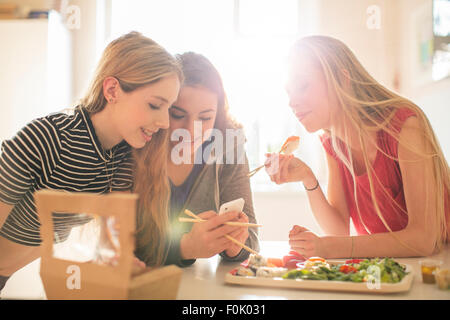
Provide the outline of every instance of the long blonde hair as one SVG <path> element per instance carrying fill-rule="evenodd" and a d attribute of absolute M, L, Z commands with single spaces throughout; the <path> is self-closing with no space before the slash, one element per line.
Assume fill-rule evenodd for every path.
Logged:
<path fill-rule="evenodd" d="M 439 249 L 447 236 L 446 211 L 446 198 L 450 189 L 449 168 L 439 143 L 427 118 L 421 109 L 411 101 L 387 89 L 374 79 L 365 69 L 346 45 L 337 39 L 325 36 L 309 36 L 299 40 L 293 45 L 292 58 L 300 52 L 308 54 L 321 68 L 325 77 L 329 92 L 335 93 L 343 116 L 342 124 L 344 133 L 345 154 L 338 145 L 337 137 L 331 128 L 330 133 L 332 146 L 337 155 L 350 171 L 355 182 L 355 176 L 349 140 L 349 124 L 356 129 L 362 149 L 363 158 L 369 182 L 373 205 L 378 216 L 388 230 L 392 233 L 381 212 L 376 198 L 374 186 L 374 178 L 380 183 L 372 165 L 368 159 L 366 139 L 386 156 L 396 161 L 400 159 L 385 153 L 371 137 L 370 133 L 382 130 L 395 139 L 406 148 L 422 159 L 431 159 L 433 163 L 433 173 L 435 181 L 436 193 L 426 195 L 427 199 L 436 205 L 436 211 L 428 213 L 435 215 L 436 224 L 433 229 L 437 231 L 435 238 L 435 247 Z M 427 154 L 419 153 L 414 145 L 400 140 L 398 131 L 392 129 L 395 125 L 396 120 L 395 115 L 398 110 L 405 108 L 411 110 L 418 118 L 422 135 L 426 142 Z M 359 209 L 356 192 L 356 183 L 354 183 L 354 197 L 360 219 L 366 229 Z M 392 196 L 384 189 L 385 194 Z M 407 247 L 417 252 L 414 248 Z"/>
<path fill-rule="evenodd" d="M 149 265 L 161 265 L 165 258 L 166 240 L 168 232 L 168 204 L 170 193 L 166 169 L 166 156 L 168 145 L 168 130 L 159 130 L 144 148 L 137 150 L 133 150 L 134 168 L 134 190 L 139 196 L 136 220 L 137 227 L 136 248 L 139 258 Z M 112 41 L 105 49 L 95 72 L 94 78 L 81 104 L 91 115 L 103 110 L 107 102 L 103 93 L 103 81 L 108 77 L 116 77 L 123 92 L 130 92 L 147 85 L 154 83 L 167 76 L 176 74 L 182 83 L 183 75 L 178 61 L 162 47 L 151 39 L 137 32 L 131 32 Z"/>

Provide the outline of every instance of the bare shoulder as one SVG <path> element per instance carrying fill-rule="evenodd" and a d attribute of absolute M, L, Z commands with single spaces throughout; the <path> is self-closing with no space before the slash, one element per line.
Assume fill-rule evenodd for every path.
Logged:
<path fill-rule="evenodd" d="M 401 133 L 402 132 L 406 130 L 413 130 L 424 131 L 424 129 L 423 125 L 420 121 L 418 117 L 419 116 L 413 115 L 415 116 L 409 116 L 405 121 L 402 127 Z"/>
<path fill-rule="evenodd" d="M 423 122 L 416 116 L 411 116 L 406 119 L 402 127 L 400 132 L 399 139 L 398 152 L 399 160 L 406 159 L 421 159 L 426 154 L 430 152 L 430 145 L 427 141 L 429 142 L 431 137 L 427 135 L 427 131 Z"/>

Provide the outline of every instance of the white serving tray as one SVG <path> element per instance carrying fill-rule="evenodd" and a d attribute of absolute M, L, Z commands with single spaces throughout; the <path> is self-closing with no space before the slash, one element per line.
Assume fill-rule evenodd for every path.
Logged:
<path fill-rule="evenodd" d="M 238 276 L 231 274 L 235 269 L 232 270 L 226 274 L 225 279 L 226 283 L 239 285 L 284 288 L 330 291 L 338 291 L 351 292 L 370 293 L 381 294 L 403 292 L 408 291 L 411 286 L 413 278 L 413 273 L 411 265 L 405 265 L 408 273 L 400 282 L 395 284 L 387 283 L 371 284 L 364 282 L 360 283 L 341 281 L 317 280 L 289 279 L 283 279 L 280 277 L 269 278 L 250 276 Z"/>

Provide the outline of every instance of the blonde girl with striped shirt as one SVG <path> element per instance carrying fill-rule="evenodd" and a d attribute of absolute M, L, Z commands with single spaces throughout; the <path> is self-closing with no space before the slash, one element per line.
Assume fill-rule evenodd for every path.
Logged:
<path fill-rule="evenodd" d="M 12 138 L 3 142 L 0 158 L 0 290 L 14 272 L 39 257 L 40 236 L 39 231 L 40 224 L 35 209 L 33 197 L 34 192 L 41 189 L 52 189 L 79 192 L 107 193 L 113 191 L 133 191 L 134 174 L 152 182 L 148 186 L 138 185 L 134 192 L 152 194 L 142 206 L 152 209 L 154 215 L 142 216 L 147 211 L 139 210 L 143 214 L 137 218 L 141 223 L 161 225 L 166 207 L 168 188 L 166 181 L 165 161 L 157 161 L 157 157 L 164 153 L 167 146 L 168 110 L 177 97 L 183 76 L 177 61 L 167 51 L 152 40 L 136 32 L 131 32 L 111 42 L 104 51 L 89 89 L 72 115 L 57 113 L 33 121 L 25 126 Z M 57 242 L 66 239 L 72 227 L 85 223 L 78 215 L 63 214 L 54 217 Z M 144 158 L 152 169 L 146 171 L 140 164 Z"/>

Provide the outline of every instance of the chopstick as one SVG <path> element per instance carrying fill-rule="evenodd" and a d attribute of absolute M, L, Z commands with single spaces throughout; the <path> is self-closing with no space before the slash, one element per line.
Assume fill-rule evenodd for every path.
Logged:
<path fill-rule="evenodd" d="M 254 169 L 247 174 L 248 177 L 252 177 L 254 175 L 261 169 L 266 166 L 264 165 L 262 165 Z"/>
<path fill-rule="evenodd" d="M 236 226 L 249 227 L 262 227 L 262 225 L 258 224 L 249 223 L 239 222 L 231 221 L 225 222 L 226 225 Z"/>
<path fill-rule="evenodd" d="M 185 209 L 184 213 L 193 218 L 197 220 L 205 220 L 201 218 L 189 210 L 187 209 Z"/>
<path fill-rule="evenodd" d="M 264 165 L 262 165 L 250 171 L 247 175 L 248 177 L 252 177 L 254 175 L 261 169 L 266 166 Z M 282 152 L 287 148 L 288 144 L 286 145 L 282 148 L 280 150 L 278 153 L 281 153 Z"/>
<path fill-rule="evenodd" d="M 203 219 L 198 219 L 188 218 L 180 217 L 177 219 L 181 222 L 193 222 L 195 223 L 208 221 Z"/>
<path fill-rule="evenodd" d="M 254 250 L 230 236 L 229 235 L 225 235 L 226 238 L 238 245 L 244 249 L 255 255 L 260 256 L 260 254 Z"/>
<path fill-rule="evenodd" d="M 232 221 L 228 221 L 223 224 L 235 226 L 250 227 L 262 227 L 262 225 L 257 224 L 240 222 Z M 181 222 L 195 222 L 193 223 L 204 222 L 208 220 L 201 219 L 197 219 L 180 217 L 177 219 Z"/>
<path fill-rule="evenodd" d="M 258 256 L 260 256 L 260 254 L 254 250 L 230 236 L 229 235 L 225 235 L 225 237 L 247 251 Z M 187 209 L 183 212 L 186 214 L 194 218 L 195 219 L 188 219 L 190 220 L 195 220 L 195 222 L 201 222 L 205 221 L 205 220 L 199 217 L 190 211 L 190 210 Z M 184 218 L 180 218 L 178 219 L 182 219 Z M 187 219 L 188 218 L 185 218 L 183 219 Z"/>

